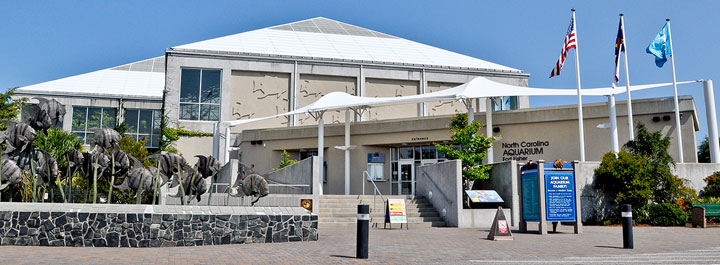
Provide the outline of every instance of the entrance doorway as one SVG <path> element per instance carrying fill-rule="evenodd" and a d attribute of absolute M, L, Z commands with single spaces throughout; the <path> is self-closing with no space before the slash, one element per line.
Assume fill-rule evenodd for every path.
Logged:
<path fill-rule="evenodd" d="M 419 146 L 406 146 L 390 148 L 391 166 L 391 195 L 414 195 L 417 176 L 416 168 L 421 165 L 432 164 L 445 161 L 445 157 L 440 153 L 437 152 L 435 146 L 431 144 L 427 144 Z"/>
<path fill-rule="evenodd" d="M 399 161 L 399 176 L 400 176 L 398 184 L 398 189 L 397 194 L 402 195 L 413 195 L 415 192 L 415 172 L 414 161 Z"/>

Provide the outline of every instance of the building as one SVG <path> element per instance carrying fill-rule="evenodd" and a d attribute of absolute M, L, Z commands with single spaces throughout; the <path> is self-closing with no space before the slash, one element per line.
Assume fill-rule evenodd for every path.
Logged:
<path fill-rule="evenodd" d="M 265 117 L 293 110 L 308 105 L 327 93 L 338 91 L 360 96 L 377 97 L 407 96 L 438 91 L 459 85 L 480 75 L 510 85 L 527 86 L 529 74 L 520 70 L 326 18 L 321 17 L 168 48 L 163 56 L 99 71 L 20 88 L 17 95 L 29 97 L 51 96 L 67 106 L 63 129 L 75 132 L 84 142 L 91 138 L 93 128 L 114 126 L 119 120 L 128 123 L 128 133 L 137 139 L 145 139 L 148 147 L 158 147 L 160 114 L 166 115 L 170 126 L 213 134 L 219 121 Z M 443 160 L 434 148 L 433 143 L 449 143 L 448 125 L 451 115 L 468 111 L 460 102 L 448 101 L 378 107 L 353 116 L 352 143 L 359 147 L 352 152 L 351 184 L 351 194 L 361 193 L 369 184 L 359 185 L 369 164 L 383 174 L 378 178 L 383 194 L 413 194 L 415 178 L 414 166 Z M 496 111 L 493 128 L 496 133 L 495 160 L 557 159 L 572 160 L 578 158 L 576 106 L 529 109 L 529 97 L 508 97 L 496 101 L 492 108 Z M 288 150 L 297 160 L 317 154 L 316 121 L 308 115 L 296 115 L 288 118 L 279 118 L 233 127 L 230 136 L 233 151 L 231 157 L 255 166 L 258 171 L 267 172 L 278 165 L 282 150 Z M 345 113 L 326 112 L 324 118 L 328 124 L 325 146 L 326 178 L 325 193 L 342 193 L 344 182 L 341 152 L 332 146 L 342 145 L 342 126 L 331 125 L 345 122 Z M 601 155 L 609 150 L 609 132 L 595 126 L 608 120 L 606 104 L 587 104 L 585 111 L 588 160 L 599 160 Z M 672 121 L 672 101 L 653 99 L 634 102 L 635 120 L 673 136 Z M 176 146 L 192 163 L 195 154 L 219 154 L 221 162 L 226 152 L 212 137 L 183 137 Z M 698 131 L 694 103 L 691 98 L 682 98 L 685 161 L 696 161 L 694 131 Z M 485 101 L 477 100 L 472 109 L 486 111 Z M 620 105 L 619 131 L 623 132 L 623 109 Z M 483 114 L 475 119 L 484 122 Z"/>

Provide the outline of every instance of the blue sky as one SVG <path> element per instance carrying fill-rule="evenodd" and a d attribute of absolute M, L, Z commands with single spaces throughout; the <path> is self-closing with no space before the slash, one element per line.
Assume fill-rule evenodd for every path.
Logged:
<path fill-rule="evenodd" d="M 714 1 L 12 1 L 1 0 L 0 9 L 0 89 L 24 86 L 106 68 L 161 55 L 169 47 L 319 16 L 326 17 L 434 46 L 523 70 L 531 74 L 530 85 L 535 87 L 575 88 L 574 52 L 570 56 L 561 76 L 550 79 L 549 74 L 558 57 L 570 17 L 570 8 L 576 7 L 582 82 L 586 88 L 609 86 L 612 79 L 614 42 L 620 12 L 625 14 L 631 84 L 668 82 L 672 80 L 669 64 L 662 68 L 656 67 L 651 56 L 643 50 L 662 27 L 667 17 L 672 19 L 673 42 L 678 80 L 713 79 L 720 83 L 720 74 L 717 70 L 720 59 L 718 26 L 720 22 L 715 21 L 720 2 Z M 679 86 L 679 95 L 691 95 L 695 98 L 701 129 L 696 135 L 699 140 L 707 135 L 702 84 Z M 532 97 L 531 107 L 571 104 L 577 99 L 570 97 Z M 672 96 L 672 88 L 633 93 L 633 98 Z M 606 102 L 605 97 L 585 97 L 583 102 Z M 624 72 L 621 79 L 624 86 Z"/>

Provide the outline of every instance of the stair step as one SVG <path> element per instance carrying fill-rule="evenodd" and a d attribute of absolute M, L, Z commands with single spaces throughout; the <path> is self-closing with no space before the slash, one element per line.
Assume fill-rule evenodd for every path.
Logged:
<path fill-rule="evenodd" d="M 333 217 L 325 216 L 319 216 L 318 221 L 321 222 L 352 222 L 357 221 L 357 216 L 351 217 L 341 217 L 331 216 Z M 408 215 L 407 220 L 410 223 L 433 222 L 439 222 L 443 221 L 442 217 L 409 217 Z M 379 216 L 374 219 L 380 220 L 384 220 L 383 216 Z"/>
<path fill-rule="evenodd" d="M 354 229 L 356 226 L 356 222 L 335 222 L 333 223 L 321 222 L 317 225 L 320 229 L 327 228 L 343 228 Z M 445 222 L 423 222 L 421 223 L 409 223 L 409 229 L 424 228 L 435 227 L 445 227 Z M 383 229 L 384 222 L 371 222 L 371 228 L 378 229 Z M 392 224 L 393 229 L 400 229 L 400 224 Z M 405 229 L 405 224 L 403 224 L 403 229 Z"/>

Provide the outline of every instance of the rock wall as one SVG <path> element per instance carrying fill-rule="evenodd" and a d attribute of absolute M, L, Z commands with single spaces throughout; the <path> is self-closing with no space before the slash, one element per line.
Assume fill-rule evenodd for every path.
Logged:
<path fill-rule="evenodd" d="M 318 223 L 317 215 L 307 214 L 296 214 L 301 210 L 295 210 L 292 215 L 287 211 L 269 209 L 278 207 L 261 207 L 258 212 L 242 214 L 144 213 L 61 211 L 42 211 L 12 210 L 0 209 L 0 244 L 5 245 L 40 246 L 109 247 L 161 247 L 215 245 L 226 244 L 270 243 L 297 241 L 316 241 L 318 237 L 317 229 Z M 13 203 L 21 206 L 29 203 Z M 226 207 L 230 208 L 254 208 L 250 207 Z M 217 209 L 224 207 L 213 207 Z"/>

